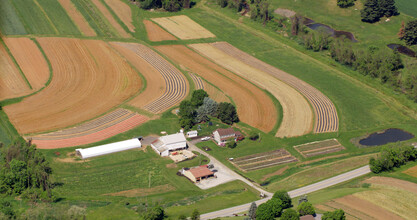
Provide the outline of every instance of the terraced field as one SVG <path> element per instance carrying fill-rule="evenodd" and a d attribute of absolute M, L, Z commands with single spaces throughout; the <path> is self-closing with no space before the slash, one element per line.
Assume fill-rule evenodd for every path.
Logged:
<path fill-rule="evenodd" d="M 140 91 L 142 84 L 140 77 L 125 60 L 118 56 L 109 45 L 102 41 L 96 40 L 85 40 L 62 38 L 41 38 L 37 39 L 45 52 L 51 63 L 53 71 L 53 75 L 52 80 L 48 87 L 16 104 L 5 106 L 4 110 L 7 114 L 11 122 L 16 128 L 20 134 L 38 133 L 60 129 L 89 120 L 105 113 Z"/>
<path fill-rule="evenodd" d="M 159 26 L 151 21 L 147 20 L 143 20 L 143 22 L 145 26 L 147 34 L 149 40 L 155 42 L 167 40 L 177 40 L 177 38 L 167 32 Z"/>
<path fill-rule="evenodd" d="M 117 134 L 125 132 L 147 121 L 148 118 L 125 109 L 118 109 L 114 111 L 91 121 L 78 125 L 74 127 L 49 133 L 32 136 L 26 136 L 25 139 L 32 139 L 32 142 L 37 145 L 38 148 L 45 149 L 61 148 L 82 145 L 97 142 L 109 138 Z"/>
<path fill-rule="evenodd" d="M 346 149 L 335 139 L 331 139 L 327 140 L 308 143 L 300 145 L 294 146 L 294 148 L 301 154 L 305 157 L 310 157 L 314 156 L 327 154 L 336 152 Z"/>
<path fill-rule="evenodd" d="M 261 130 L 267 132 L 271 131 L 274 127 L 277 120 L 278 114 L 274 104 L 269 96 L 263 91 L 247 81 L 206 59 L 195 52 L 182 45 L 166 45 L 162 46 L 156 46 L 155 48 L 185 68 L 197 74 L 217 87 L 227 95 L 231 97 L 236 105 L 238 114 L 241 121 Z"/>
<path fill-rule="evenodd" d="M 289 153 L 289 152 L 284 149 L 280 149 L 278 150 L 274 150 L 274 151 L 255 154 L 242 157 L 236 158 L 232 161 L 233 164 L 244 171 L 251 171 L 264 168 L 278 165 L 297 161 L 298 160 Z"/>
<path fill-rule="evenodd" d="M 147 82 L 150 87 L 146 89 L 143 93 L 128 103 L 141 108 L 155 114 L 165 111 L 178 104 L 185 98 L 189 91 L 189 87 L 188 82 L 183 74 L 171 64 L 151 49 L 141 44 L 129 43 L 118 43 L 111 43 L 128 58 L 129 55 L 131 61 L 145 77 L 149 79 Z M 133 60 L 138 58 L 146 61 L 148 70 L 143 69 L 145 67 Z M 163 78 L 163 82 L 160 77 L 150 79 L 152 74 L 159 74 Z M 160 96 L 161 87 L 164 87 L 163 92 Z M 134 55 L 123 48 L 128 49 L 136 55 Z M 153 69 L 149 73 L 149 67 Z M 153 97 L 152 101 L 149 97 Z M 158 96 L 154 95 L 158 93 Z"/>
<path fill-rule="evenodd" d="M 336 108 L 330 99 L 314 87 L 303 81 L 264 62 L 259 60 L 240 50 L 225 42 L 218 42 L 211 44 L 215 47 L 227 54 L 253 67 L 263 71 L 275 77 L 291 86 L 297 90 L 304 95 L 306 99 L 310 102 L 314 110 L 316 120 L 314 126 L 314 133 L 333 132 L 338 131 L 339 125 L 339 121 Z"/>

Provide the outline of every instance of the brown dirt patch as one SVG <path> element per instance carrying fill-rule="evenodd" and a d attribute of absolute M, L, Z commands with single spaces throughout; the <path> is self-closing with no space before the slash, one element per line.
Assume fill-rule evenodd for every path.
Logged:
<path fill-rule="evenodd" d="M 261 180 L 262 181 L 264 181 L 269 178 L 273 176 L 280 175 L 286 171 L 286 170 L 290 167 L 286 166 L 282 168 L 281 168 L 278 170 L 274 172 L 263 176 Z"/>
<path fill-rule="evenodd" d="M 243 62 L 223 52 L 210 44 L 192 44 L 191 47 L 221 66 L 233 72 L 267 90 L 280 102 L 283 112 L 283 116 L 281 125 L 276 134 L 277 137 L 289 137 L 300 136 L 311 132 L 313 123 L 313 113 L 308 102 L 298 91 L 274 77 Z"/>
<path fill-rule="evenodd" d="M 167 32 L 159 26 L 151 21 L 147 20 L 143 20 L 147 33 L 148 39 L 151 41 L 155 42 L 169 40 L 177 40 L 177 38 Z"/>
<path fill-rule="evenodd" d="M 406 190 L 410 192 L 417 193 L 417 184 L 411 182 L 393 178 L 387 177 L 372 177 L 364 181 L 366 183 L 376 184 L 387 185 L 399 188 Z"/>
<path fill-rule="evenodd" d="M 296 15 L 296 12 L 288 9 L 278 8 L 275 11 L 274 9 L 274 13 L 278 14 L 285 17 L 290 18 Z"/>
<path fill-rule="evenodd" d="M 4 38 L 5 43 L 10 50 L 17 62 L 20 67 L 34 90 L 38 90 L 43 87 L 44 87 L 49 78 L 50 74 L 48 65 L 42 54 L 39 49 L 33 41 L 27 38 Z"/>
<path fill-rule="evenodd" d="M 77 124 L 103 114 L 120 104 L 125 100 L 138 92 L 142 85 L 141 80 L 137 73 L 132 69 L 130 65 L 114 52 L 112 48 L 105 42 L 97 40 L 87 40 L 60 38 L 39 38 L 38 40 L 50 60 L 54 73 L 51 84 L 40 92 L 25 99 L 21 102 L 4 107 L 5 112 L 7 113 L 12 123 L 21 134 L 35 133 L 55 130 Z"/>
<path fill-rule="evenodd" d="M 120 25 L 114 18 L 107 8 L 106 8 L 100 0 L 91 0 L 99 10 L 109 22 L 116 30 L 119 35 L 124 38 L 129 38 L 131 37 Z"/>
<path fill-rule="evenodd" d="M 184 40 L 190 39 L 194 39 L 207 38 L 215 37 L 215 35 L 188 17 L 184 15 L 177 16 L 156 18 L 151 19 L 160 25 L 165 29 L 177 37 Z"/>
<path fill-rule="evenodd" d="M 120 19 L 128 28 L 131 32 L 135 32 L 135 28 L 132 22 L 132 15 L 131 8 L 127 4 L 120 0 L 105 0 L 105 2 L 115 13 Z"/>
<path fill-rule="evenodd" d="M 114 196 L 133 197 L 141 196 L 145 196 L 153 194 L 157 194 L 172 191 L 176 189 L 176 188 L 168 184 L 150 188 L 139 188 L 113 193 L 105 194 L 103 195 Z"/>
<path fill-rule="evenodd" d="M 96 36 L 96 34 L 94 30 L 93 30 L 85 19 L 82 15 L 76 8 L 71 1 L 72 0 L 58 0 L 67 13 L 75 23 L 84 35 L 89 36 Z"/>
<path fill-rule="evenodd" d="M 169 163 L 171 164 L 167 164 L 166 167 L 169 168 L 177 168 L 177 164 L 175 163 Z"/>
<path fill-rule="evenodd" d="M 23 96 L 31 93 L 32 90 L 29 87 L 27 83 L 13 62 L 13 61 L 2 44 L 0 44 L 0 100 L 17 97 Z"/>
<path fill-rule="evenodd" d="M 261 130 L 267 132 L 273 129 L 278 116 L 277 111 L 271 99 L 260 89 L 238 76 L 224 69 L 182 45 L 165 45 L 163 46 L 156 46 L 155 48 L 166 55 L 171 59 L 187 68 L 191 71 L 199 75 L 206 80 L 212 83 L 227 95 L 231 97 L 236 104 L 239 117 L 241 121 Z"/>

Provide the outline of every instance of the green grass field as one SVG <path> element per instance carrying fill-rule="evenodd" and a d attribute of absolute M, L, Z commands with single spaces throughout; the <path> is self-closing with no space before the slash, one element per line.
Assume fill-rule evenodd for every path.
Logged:
<path fill-rule="evenodd" d="M 25 29 L 10 0 L 1 0 L 0 3 L 0 30 L 3 35 L 22 35 L 26 34 L 26 30 Z"/>
<path fill-rule="evenodd" d="M 81 35 L 81 33 L 62 7 L 58 1 L 40 0 L 36 0 L 46 13 L 54 25 L 58 30 L 60 35 Z"/>
<path fill-rule="evenodd" d="M 3 110 L 0 110 L 0 143 L 2 143 L 6 146 L 10 145 L 14 140 L 18 140 L 21 139 L 20 135 L 18 134 L 16 130 L 10 122 L 6 114 Z"/>
<path fill-rule="evenodd" d="M 417 1 L 415 0 L 396 0 L 396 5 L 401 13 L 404 13 L 408 15 L 413 17 L 417 17 Z"/>

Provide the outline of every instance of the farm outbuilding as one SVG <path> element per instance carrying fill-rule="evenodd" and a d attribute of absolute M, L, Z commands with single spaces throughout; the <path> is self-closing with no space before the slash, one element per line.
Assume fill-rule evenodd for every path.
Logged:
<path fill-rule="evenodd" d="M 197 137 L 198 135 L 198 131 L 194 130 L 192 131 L 188 131 L 187 133 L 187 137 L 190 138 Z"/>
<path fill-rule="evenodd" d="M 214 172 L 212 172 L 209 168 L 208 170 L 208 165 L 202 165 L 202 166 L 191 168 L 187 170 L 183 170 L 182 172 L 184 176 L 185 176 L 193 182 L 196 183 L 200 182 L 201 180 L 209 178 L 214 176 Z"/>
<path fill-rule="evenodd" d="M 108 144 L 89 148 L 83 149 L 76 149 L 76 154 L 82 158 L 83 159 L 85 159 L 93 157 L 100 156 L 112 153 L 128 150 L 137 148 L 141 148 L 141 143 L 138 138 L 134 138 L 134 139 L 127 140 Z"/>
<path fill-rule="evenodd" d="M 178 150 L 187 149 L 187 146 L 186 139 L 183 133 L 177 133 L 175 134 L 163 136 L 151 143 L 151 147 L 161 156 L 169 156 L 169 152 Z"/>

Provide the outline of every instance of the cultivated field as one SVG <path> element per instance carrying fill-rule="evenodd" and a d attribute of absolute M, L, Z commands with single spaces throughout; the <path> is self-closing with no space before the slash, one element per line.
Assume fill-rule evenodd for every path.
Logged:
<path fill-rule="evenodd" d="M 339 125 L 337 111 L 334 105 L 331 100 L 318 90 L 305 82 L 260 60 L 257 59 L 225 42 L 217 42 L 217 43 L 210 44 L 227 54 L 253 67 L 271 75 L 271 76 L 275 77 L 291 86 L 300 92 L 309 101 L 312 106 L 314 110 L 315 118 L 314 133 L 332 132 L 336 132 Z"/>
<path fill-rule="evenodd" d="M 96 36 L 96 34 L 92 28 L 90 26 L 86 20 L 76 8 L 71 1 L 72 0 L 58 0 L 59 2 L 66 11 L 67 13 L 70 17 L 75 23 L 83 34 L 87 36 Z"/>
<path fill-rule="evenodd" d="M 41 38 L 37 39 L 45 52 L 51 63 L 53 71 L 53 75 L 51 84 L 40 92 L 23 100 L 21 102 L 4 107 L 5 112 L 7 113 L 12 123 L 21 134 L 35 133 L 61 129 L 90 119 L 98 116 L 108 111 L 139 91 L 142 85 L 139 75 L 131 68 L 129 64 L 116 54 L 111 47 L 102 41 L 96 40 L 85 40 L 61 38 Z"/>
<path fill-rule="evenodd" d="M 177 37 L 183 40 L 193 39 L 208 38 L 215 37 L 215 35 L 197 23 L 192 20 L 188 17 L 184 15 L 177 16 L 168 17 L 154 18 L 151 19 L 160 25 L 168 31 Z"/>
<path fill-rule="evenodd" d="M 275 166 L 287 163 L 289 163 L 297 161 L 298 160 L 289 153 L 289 152 L 284 149 L 280 149 L 278 150 L 274 150 L 274 151 L 255 154 L 242 157 L 236 158 L 232 161 L 233 164 L 244 171 L 251 171 L 268 167 Z"/>
<path fill-rule="evenodd" d="M 114 18 L 110 12 L 100 0 L 91 0 L 95 5 L 98 9 L 104 16 L 109 22 L 116 30 L 119 35 L 124 38 L 129 38 L 131 37 L 120 25 Z"/>
<path fill-rule="evenodd" d="M 202 78 L 193 73 L 189 73 L 195 85 L 195 89 L 202 89 L 206 91 L 209 95 L 209 97 L 217 102 L 230 102 L 229 98 L 221 91 L 212 85 L 205 81 L 201 79 Z"/>
<path fill-rule="evenodd" d="M 314 156 L 327 154 L 336 152 L 346 149 L 335 139 L 328 139 L 330 140 L 318 141 L 304 144 L 295 146 L 294 147 L 299 153 L 305 157 L 310 157 Z"/>
<path fill-rule="evenodd" d="M 200 89 L 204 89 L 202 90 L 206 89 L 204 87 L 204 82 L 201 78 L 196 75 L 192 73 L 189 73 L 190 77 L 191 77 L 193 82 L 195 86 L 195 88 L 196 90 Z"/>
<path fill-rule="evenodd" d="M 222 68 L 182 45 L 172 45 L 168 46 L 156 46 L 155 48 L 176 62 L 210 82 L 217 87 L 227 95 L 232 98 L 237 107 L 237 110 L 240 120 L 250 125 L 263 131 L 268 132 L 274 128 L 277 120 L 278 114 L 274 104 L 270 97 L 263 91 L 252 84 L 232 73 Z"/>
<path fill-rule="evenodd" d="M 406 174 L 417 178 L 417 166 L 416 166 L 414 167 L 413 167 L 403 172 L 404 173 Z"/>
<path fill-rule="evenodd" d="M 3 35 L 21 35 L 26 34 L 26 30 L 25 30 L 24 26 L 15 10 L 13 4 L 9 1 L 11 0 L 2 0 L 0 6 L 0 30 Z"/>
<path fill-rule="evenodd" d="M 24 79 L 19 71 L 13 62 L 13 61 L 9 55 L 1 42 L 0 43 L 0 100 L 11 98 L 18 97 L 29 94 L 31 90 L 25 79 Z"/>
<path fill-rule="evenodd" d="M 49 133 L 32 136 L 26 136 L 25 139 L 33 139 L 32 143 L 36 144 L 39 149 L 52 149 L 83 145 L 96 142 L 109 138 L 117 134 L 125 132 L 147 121 L 149 118 L 124 109 L 118 109 L 114 111 L 91 121 L 78 125 L 74 127 Z"/>
<path fill-rule="evenodd" d="M 143 22 L 145 26 L 148 38 L 150 41 L 159 42 L 157 41 L 172 40 L 177 40 L 177 38 L 167 32 L 159 26 L 151 21 L 147 20 L 143 20 Z"/>
<path fill-rule="evenodd" d="M 160 113 L 178 104 L 185 98 L 189 91 L 189 87 L 188 82 L 183 74 L 171 64 L 151 49 L 141 44 L 129 43 L 110 43 L 115 47 L 123 54 L 131 58 L 129 59 L 141 73 L 143 72 L 144 77 L 152 81 L 147 81 L 147 88 L 143 93 L 128 103 L 134 105 L 132 106 L 140 107 L 152 113 Z M 140 61 L 136 61 L 133 59 L 142 59 L 149 64 L 146 66 L 141 66 Z M 159 74 L 164 79 L 161 82 L 161 77 L 152 76 L 152 74 Z M 127 49 L 134 52 L 135 56 L 127 51 Z M 162 95 L 155 96 L 160 93 L 165 86 Z M 149 70 L 150 66 L 153 70 Z"/>
<path fill-rule="evenodd" d="M 33 0 L 35 4 L 39 6 L 41 11 L 45 16 L 48 21 L 52 24 L 54 30 L 56 30 L 58 34 L 63 35 L 79 35 L 81 34 L 79 30 L 75 24 L 73 22 L 64 9 L 58 1 L 42 0 Z M 26 0 L 21 3 L 25 3 L 28 1 Z M 21 8 L 21 5 L 17 6 Z M 38 22 L 36 21 L 31 21 L 34 22 Z"/>
<path fill-rule="evenodd" d="M 132 13 L 130 8 L 127 4 L 120 0 L 105 0 L 105 2 L 114 12 L 127 27 L 128 27 L 129 31 L 134 32 L 135 32 L 135 28 L 132 22 Z"/>
<path fill-rule="evenodd" d="M 281 125 L 276 134 L 277 137 L 289 137 L 300 136 L 311 132 L 313 121 L 313 114 L 309 104 L 303 96 L 298 91 L 274 77 L 264 72 L 250 66 L 218 49 L 210 44 L 195 44 L 190 45 L 193 49 L 212 60 L 223 67 L 237 74 L 267 90 L 280 102 L 283 110 L 283 116 Z"/>
<path fill-rule="evenodd" d="M 16 60 L 19 66 L 25 75 L 30 84 L 32 89 L 36 91 L 45 86 L 50 76 L 50 71 L 47 63 L 43 55 L 37 46 L 33 41 L 28 38 L 3 38 L 4 41 L 11 52 L 13 56 Z"/>

